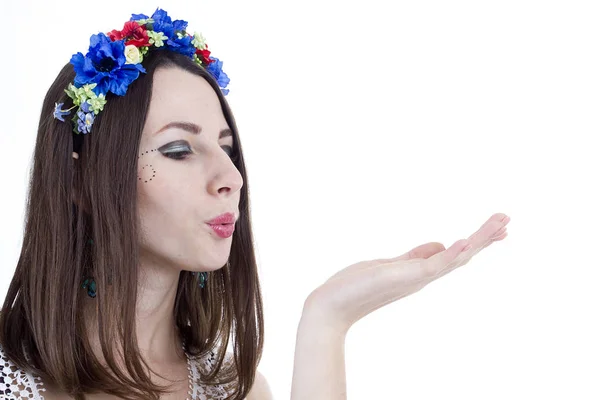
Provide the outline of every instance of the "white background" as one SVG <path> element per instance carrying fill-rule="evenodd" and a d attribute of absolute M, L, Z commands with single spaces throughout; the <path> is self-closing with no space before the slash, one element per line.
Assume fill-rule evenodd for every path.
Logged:
<path fill-rule="evenodd" d="M 158 5 L 175 19 L 189 20 L 189 30 L 203 33 L 214 56 L 224 61 L 223 68 L 231 78 L 229 100 L 237 121 L 247 161 L 252 211 L 266 311 L 266 345 L 259 369 L 267 377 L 276 399 L 289 398 L 297 326 L 306 296 L 336 271 L 361 260 L 397 256 L 424 242 L 438 241 L 447 246 L 477 230 L 493 213 L 502 212 L 511 217 L 508 238 L 485 249 L 468 264 L 418 292 L 370 314 L 351 328 L 346 341 L 347 399 L 600 399 L 599 259 L 598 147 L 600 92 L 600 29 L 597 2 L 571 1 L 314 1 L 165 1 L 161 3 L 127 0 L 39 2 L 3 0 L 0 128 L 0 176 L 2 187 L 0 215 L 0 299 L 4 299 L 20 250 L 27 177 L 42 100 L 53 79 L 75 51 L 86 53 L 90 34 L 121 28 L 132 12 L 151 15 Z"/>

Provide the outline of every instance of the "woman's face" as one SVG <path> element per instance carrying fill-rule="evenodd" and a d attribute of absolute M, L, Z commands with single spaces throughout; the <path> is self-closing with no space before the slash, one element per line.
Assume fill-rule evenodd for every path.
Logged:
<path fill-rule="evenodd" d="M 150 263 L 154 266 L 168 266 L 179 270 L 200 271 L 210 271 L 221 268 L 227 263 L 232 243 L 232 236 L 221 238 L 206 222 L 223 213 L 233 213 L 238 218 L 240 193 L 243 183 L 242 176 L 233 163 L 233 137 L 228 135 L 229 127 L 224 117 L 217 95 L 205 79 L 178 68 L 160 68 L 155 71 L 151 101 L 147 119 L 143 130 L 138 157 L 138 203 L 142 231 L 141 252 L 142 262 Z"/>

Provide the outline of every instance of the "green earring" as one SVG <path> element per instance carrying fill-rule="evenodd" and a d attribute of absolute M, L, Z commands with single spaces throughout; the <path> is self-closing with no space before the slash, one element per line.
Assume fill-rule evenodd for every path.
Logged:
<path fill-rule="evenodd" d="M 86 288 L 88 296 L 94 298 L 96 297 L 96 283 L 93 277 L 86 277 L 82 285 L 82 288 Z M 208 273 L 205 271 L 201 272 L 197 272 L 196 275 L 198 276 L 199 284 L 199 288 L 204 288 L 206 284 L 208 277 Z M 89 239 L 87 244 L 93 244 L 93 240 Z M 228 264 L 229 266 L 229 261 Z"/>
<path fill-rule="evenodd" d="M 89 277 L 84 280 L 84 281 L 82 285 L 82 288 L 87 288 L 87 293 L 89 297 L 95 298 L 96 296 L 96 283 L 93 277 Z"/>
<path fill-rule="evenodd" d="M 198 272 L 197 274 L 199 281 L 199 286 L 200 288 L 204 288 L 205 286 L 205 284 L 208 278 L 208 273 L 205 271 L 201 272 Z"/>

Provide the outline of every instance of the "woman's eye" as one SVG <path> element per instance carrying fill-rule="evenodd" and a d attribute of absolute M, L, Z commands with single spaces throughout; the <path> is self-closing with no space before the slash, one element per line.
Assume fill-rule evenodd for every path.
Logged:
<path fill-rule="evenodd" d="M 188 154 L 191 154 L 191 152 L 187 151 L 178 151 L 174 152 L 170 152 L 164 153 L 165 156 L 169 158 L 177 160 L 181 160 L 186 158 Z"/>
<path fill-rule="evenodd" d="M 186 158 L 188 154 L 192 153 L 191 149 L 189 145 L 186 141 L 176 141 L 167 144 L 167 145 L 162 146 L 158 149 L 165 157 L 176 160 L 181 160 Z"/>
<path fill-rule="evenodd" d="M 181 144 L 165 149 L 161 149 L 162 154 L 166 157 L 172 159 L 177 160 L 181 160 L 186 159 L 188 155 L 193 153 L 188 145 L 182 145 Z M 231 159 L 235 161 L 238 157 L 237 151 L 234 151 L 233 146 L 224 146 L 222 147 Z"/>
<path fill-rule="evenodd" d="M 182 151 L 169 151 L 162 154 L 168 158 L 176 160 L 182 160 L 186 158 L 188 154 L 191 154 L 191 151 L 186 150 Z"/>

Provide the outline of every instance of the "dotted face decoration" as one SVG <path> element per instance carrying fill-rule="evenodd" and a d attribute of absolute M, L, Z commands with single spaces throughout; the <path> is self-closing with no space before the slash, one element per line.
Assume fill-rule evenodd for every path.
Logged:
<path fill-rule="evenodd" d="M 150 181 L 155 177 L 156 171 L 152 164 L 145 164 L 141 166 L 141 170 L 138 173 L 138 180 L 140 181 L 144 180 L 144 183 L 148 183 Z M 141 153 L 138 159 L 145 155 L 150 154 L 158 150 L 156 149 L 152 149 Z"/>

